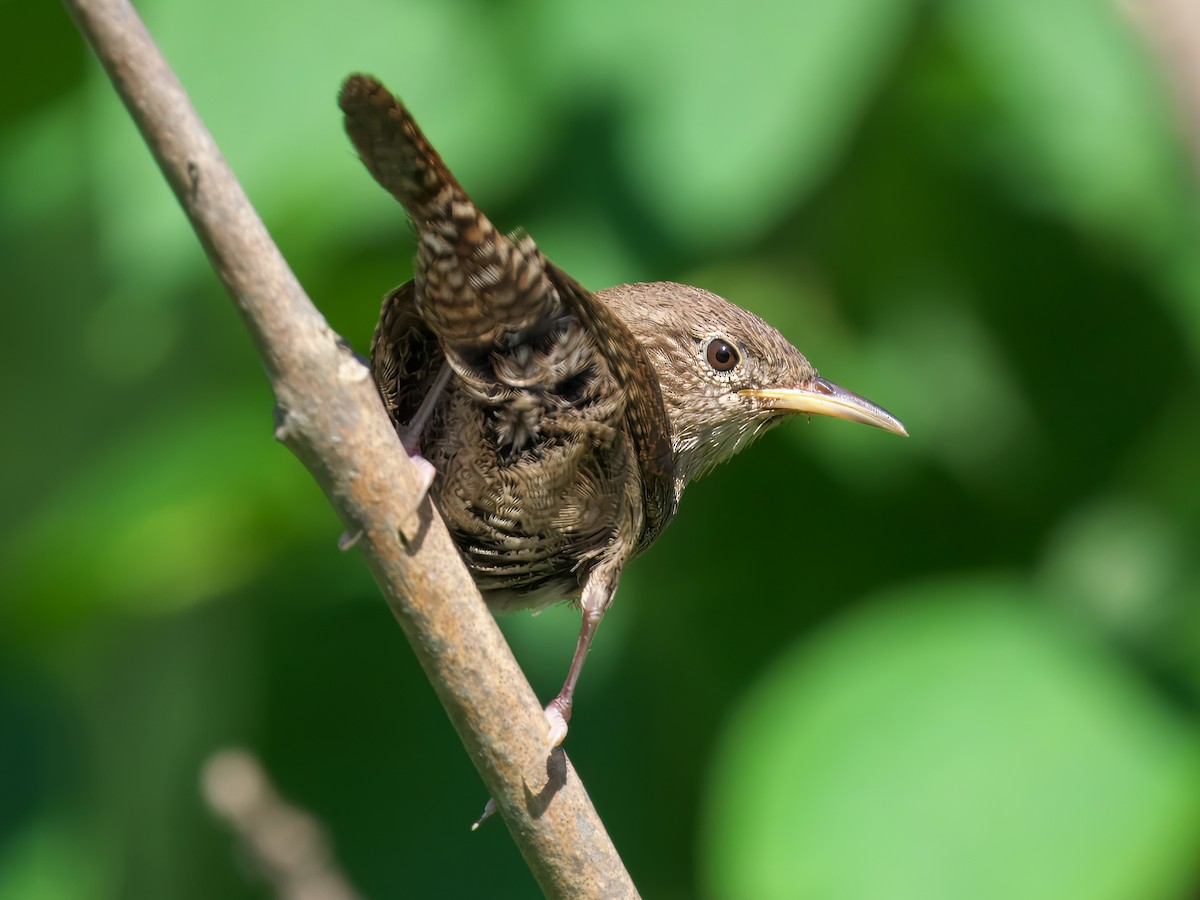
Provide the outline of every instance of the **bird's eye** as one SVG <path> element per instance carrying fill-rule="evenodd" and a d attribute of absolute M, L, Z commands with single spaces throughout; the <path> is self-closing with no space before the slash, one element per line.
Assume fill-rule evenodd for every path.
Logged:
<path fill-rule="evenodd" d="M 717 337 L 708 344 L 706 352 L 706 358 L 709 365 L 717 372 L 728 372 L 735 368 L 739 361 L 739 354 L 735 347 L 725 340 Z"/>

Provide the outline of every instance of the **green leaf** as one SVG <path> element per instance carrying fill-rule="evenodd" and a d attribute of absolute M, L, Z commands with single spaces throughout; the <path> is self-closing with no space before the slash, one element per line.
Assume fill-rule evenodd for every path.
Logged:
<path fill-rule="evenodd" d="M 271 412 L 256 396 L 239 405 L 192 406 L 180 415 L 136 430 L 102 454 L 89 457 L 56 484 L 56 490 L 12 542 L 0 549 L 0 566 L 7 573 L 13 594 L 24 601 L 13 608 L 5 624 L 40 631 L 74 626 L 115 612 L 171 613 L 244 587 L 277 561 L 277 553 L 299 535 L 327 527 L 330 541 L 336 540 L 336 517 L 315 500 L 315 491 L 301 466 L 270 438 Z"/>
<path fill-rule="evenodd" d="M 710 891 L 716 897 L 810 897 L 825 900 L 1142 900 L 1179 896 L 1194 858 L 1200 814 L 1196 735 L 1160 706 L 1146 688 L 1035 606 L 1021 584 L 980 579 L 900 592 L 814 641 L 800 645 L 766 675 L 735 717 L 715 765 L 704 834 Z"/>
<path fill-rule="evenodd" d="M 744 2 L 737 4 L 707 0 L 682 8 L 673 5 L 655 17 L 648 10 L 637 14 L 648 17 L 651 32 L 643 52 L 624 57 L 640 88 L 624 147 L 626 162 L 650 210 L 661 216 L 665 224 L 685 240 L 715 243 L 763 231 L 817 185 L 833 165 L 903 39 L 917 4 L 911 0 L 847 0 L 837 3 Z"/>
<path fill-rule="evenodd" d="M 952 37 L 973 62 L 979 78 L 995 103 L 995 120 L 984 127 L 992 142 L 992 159 L 1009 173 L 1012 187 L 1034 204 L 1073 216 L 1084 226 L 1119 234 L 1137 243 L 1169 241 L 1185 210 L 1177 189 L 1186 170 L 1166 92 L 1129 23 L 1121 20 L 1114 4 L 1082 0 L 956 0 L 945 7 Z"/>

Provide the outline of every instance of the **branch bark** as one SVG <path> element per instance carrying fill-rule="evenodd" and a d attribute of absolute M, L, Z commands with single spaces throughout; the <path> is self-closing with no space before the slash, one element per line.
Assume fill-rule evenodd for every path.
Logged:
<path fill-rule="evenodd" d="M 426 498 L 415 509 L 409 499 L 419 494 L 419 480 L 388 421 L 366 368 L 328 325 L 299 285 L 148 32 L 127 0 L 64 0 L 66 7 L 96 53 L 154 155 L 244 321 L 263 360 L 278 403 L 276 435 L 312 473 L 351 534 L 362 534 L 358 545 L 533 874 L 547 896 L 567 898 L 636 898 L 637 892 L 562 748 L 546 757 L 546 724 L 539 704 L 462 563 L 448 533 Z"/>

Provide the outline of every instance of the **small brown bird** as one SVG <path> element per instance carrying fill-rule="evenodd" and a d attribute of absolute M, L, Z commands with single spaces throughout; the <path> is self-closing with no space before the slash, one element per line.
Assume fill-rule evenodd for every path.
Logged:
<path fill-rule="evenodd" d="M 673 517 L 685 486 L 793 414 L 827 414 L 906 435 L 903 425 L 887 411 L 821 377 L 802 354 L 761 319 L 702 289 L 673 283 L 629 284 L 592 294 L 547 260 L 527 234 L 501 235 L 470 199 L 401 104 L 376 79 L 356 74 L 346 80 L 338 97 L 349 136 L 369 171 L 407 210 L 419 238 L 414 279 L 386 295 L 371 348 L 372 369 L 387 411 L 411 455 L 424 457 L 433 499 L 489 607 L 498 613 L 574 599 L 582 610 L 582 628 L 564 687 L 546 708 L 552 746 L 565 738 L 576 681 L 598 625 L 612 601 L 624 565 L 653 542 Z"/>

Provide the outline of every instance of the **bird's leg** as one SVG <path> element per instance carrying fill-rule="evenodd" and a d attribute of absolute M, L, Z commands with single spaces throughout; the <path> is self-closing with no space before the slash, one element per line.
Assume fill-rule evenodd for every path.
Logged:
<path fill-rule="evenodd" d="M 412 520 L 416 510 L 424 500 L 437 475 L 436 468 L 419 452 L 421 432 L 427 423 L 451 376 L 452 370 L 448 362 L 444 360 L 429 390 L 422 400 L 417 410 L 405 427 L 401 437 L 403 446 L 412 463 L 417 467 L 420 478 L 420 489 L 410 509 L 408 521 Z M 356 545 L 364 533 L 360 530 L 353 533 L 343 532 L 339 539 L 338 544 L 340 550 L 347 551 Z M 407 536 L 410 528 L 405 524 L 400 530 Z"/>
<path fill-rule="evenodd" d="M 588 578 L 581 597 L 582 623 L 580 634 L 565 683 L 557 697 L 546 706 L 544 712 L 549 728 L 549 749 L 560 745 L 567 735 L 575 688 L 584 662 L 599 624 L 610 605 L 616 590 L 617 574 L 612 572 L 593 572 Z M 497 811 L 494 797 L 489 799 L 482 814 L 471 826 L 472 831 L 476 830 Z"/>
<path fill-rule="evenodd" d="M 580 673 L 600 622 L 611 604 L 616 589 L 617 575 L 611 572 L 593 572 L 588 578 L 583 591 L 580 604 L 582 615 L 581 631 L 565 682 L 557 697 L 546 706 L 545 715 L 550 729 L 549 740 L 551 748 L 558 746 L 565 739 L 572 710 L 573 696 Z"/>
<path fill-rule="evenodd" d="M 448 361 L 444 360 L 433 383 L 413 416 L 406 426 L 402 438 L 402 443 L 407 454 L 420 471 L 422 480 L 422 488 L 417 503 L 424 498 L 436 476 L 435 467 L 419 453 L 421 434 L 452 375 L 452 370 Z"/>

